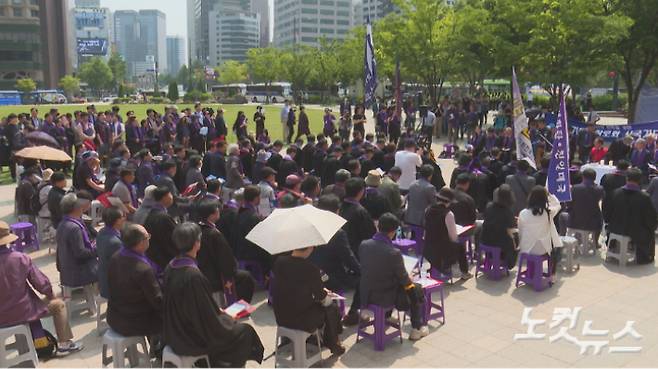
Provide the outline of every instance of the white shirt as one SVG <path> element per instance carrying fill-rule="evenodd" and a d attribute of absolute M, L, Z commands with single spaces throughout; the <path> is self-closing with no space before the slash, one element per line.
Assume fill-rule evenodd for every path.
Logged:
<path fill-rule="evenodd" d="M 284 105 L 284 106 L 281 111 L 281 116 L 280 116 L 282 124 L 283 123 L 287 123 L 290 108 L 288 105 Z"/>
<path fill-rule="evenodd" d="M 402 190 L 408 190 L 411 185 L 416 179 L 417 166 L 418 167 L 422 166 L 422 161 L 421 157 L 417 153 L 404 150 L 396 152 L 395 157 L 395 165 L 401 169 L 401 175 L 398 181 L 399 188 Z"/>
<path fill-rule="evenodd" d="M 427 115 L 426 117 L 422 118 L 421 119 L 422 124 L 423 126 L 432 127 L 434 126 L 436 117 L 434 113 L 428 110 Z"/>
<path fill-rule="evenodd" d="M 540 215 L 533 215 L 531 210 L 527 208 L 521 211 L 518 218 L 519 236 L 519 247 L 521 253 L 528 253 L 534 255 L 543 255 L 551 252 L 553 247 L 563 247 L 562 241 L 555 226 L 554 219 L 559 212 L 561 207 L 558 199 L 553 195 L 549 195 L 548 201 L 549 215 L 545 212 Z"/>

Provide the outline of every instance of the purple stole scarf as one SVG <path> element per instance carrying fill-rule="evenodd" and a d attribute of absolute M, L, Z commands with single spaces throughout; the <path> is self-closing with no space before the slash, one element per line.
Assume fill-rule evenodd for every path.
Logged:
<path fill-rule="evenodd" d="M 344 198 L 343 202 L 346 203 L 348 203 L 356 205 L 360 205 L 360 203 L 354 199 L 352 198 Z"/>
<path fill-rule="evenodd" d="M 626 190 L 634 191 L 638 192 L 641 191 L 641 187 L 639 185 L 632 183 L 626 183 L 623 188 Z"/>
<path fill-rule="evenodd" d="M 384 242 L 390 245 L 392 245 L 393 244 L 391 239 L 386 235 L 384 233 L 378 232 L 373 235 L 372 240 L 378 241 L 380 242 Z"/>
<path fill-rule="evenodd" d="M 119 254 L 122 256 L 129 257 L 140 261 L 150 266 L 154 273 L 158 280 L 162 274 L 161 268 L 146 256 L 142 254 L 136 252 L 124 246 L 120 249 Z"/>
<path fill-rule="evenodd" d="M 130 194 L 131 200 L 131 205 L 136 209 L 139 205 L 136 194 L 136 190 L 134 185 L 132 184 L 126 183 L 122 178 L 121 182 L 128 188 Z"/>
<path fill-rule="evenodd" d="M 633 152 L 631 156 L 631 162 L 634 167 L 639 167 L 644 164 L 644 162 L 646 155 L 646 151 L 644 150 L 640 151 L 636 150 L 633 150 Z"/>
<path fill-rule="evenodd" d="M 176 269 L 182 269 L 180 268 L 190 267 L 198 269 L 197 261 L 194 259 L 190 257 L 186 256 L 180 256 L 175 258 L 169 263 L 169 267 Z"/>
<path fill-rule="evenodd" d="M 86 226 L 83 224 L 81 220 L 66 215 L 63 218 L 64 221 L 68 221 L 74 224 L 79 227 L 82 233 L 84 247 L 88 249 L 89 250 L 95 250 L 96 248 L 94 244 L 90 240 Z"/>

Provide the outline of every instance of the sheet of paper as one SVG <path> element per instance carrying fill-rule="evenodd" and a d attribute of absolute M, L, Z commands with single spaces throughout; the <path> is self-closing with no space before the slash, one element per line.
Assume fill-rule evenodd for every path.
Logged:
<path fill-rule="evenodd" d="M 469 231 L 475 227 L 475 225 L 471 225 L 467 226 L 456 225 L 457 233 L 458 235 L 462 235 L 464 233 Z"/>
<path fill-rule="evenodd" d="M 413 270 L 415 269 L 418 263 L 418 259 L 417 258 L 405 255 L 402 255 L 405 268 L 408 274 L 411 275 Z"/>
<path fill-rule="evenodd" d="M 239 314 L 245 310 L 246 310 L 247 306 L 239 302 L 235 302 L 224 311 L 226 314 L 234 318 L 236 318 Z"/>

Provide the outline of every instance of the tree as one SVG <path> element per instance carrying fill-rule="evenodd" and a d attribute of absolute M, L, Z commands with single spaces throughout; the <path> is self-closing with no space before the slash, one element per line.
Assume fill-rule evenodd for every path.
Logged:
<path fill-rule="evenodd" d="M 247 60 L 246 62 L 251 79 L 256 81 L 265 83 L 268 96 L 267 97 L 267 101 L 269 104 L 269 90 L 272 82 L 276 81 L 282 77 L 281 51 L 275 48 L 269 47 L 267 48 L 259 48 L 249 49 L 247 52 Z"/>
<path fill-rule="evenodd" d="M 126 70 L 126 63 L 122 57 L 119 53 L 115 51 L 111 55 L 108 61 L 108 65 L 112 72 L 112 84 L 114 88 L 118 88 L 119 84 L 125 82 Z"/>
<path fill-rule="evenodd" d="M 79 75 L 81 80 L 85 81 L 93 91 L 99 94 L 104 90 L 112 88 L 113 74 L 109 66 L 99 57 L 94 57 L 80 67 Z"/>
<path fill-rule="evenodd" d="M 658 62 L 658 14 L 655 0 L 635 0 L 631 1 L 615 0 L 607 0 L 605 9 L 607 13 L 622 15 L 630 18 L 633 23 L 625 37 L 619 39 L 615 49 L 618 55 L 617 68 L 628 94 L 628 116 L 629 122 L 633 123 L 635 119 L 635 112 L 640 92 L 655 69 Z"/>
<path fill-rule="evenodd" d="M 173 81 L 169 83 L 168 88 L 168 92 L 167 97 L 170 99 L 172 103 L 177 101 L 179 99 L 178 84 L 174 81 Z"/>
<path fill-rule="evenodd" d="M 313 49 L 312 58 L 312 67 L 311 80 L 321 92 L 321 100 L 324 101 L 325 95 L 327 92 L 331 93 L 332 88 L 335 87 L 339 70 L 339 64 L 336 56 L 338 47 L 336 41 L 329 41 L 324 38 L 320 38 L 320 45 L 317 49 Z"/>
<path fill-rule="evenodd" d="M 294 96 L 301 101 L 302 92 L 306 89 L 312 70 L 313 50 L 310 46 L 298 45 L 281 53 L 282 78 L 291 83 L 292 85 L 293 96 Z"/>
<path fill-rule="evenodd" d="M 33 79 L 29 78 L 23 78 L 16 81 L 16 88 L 24 94 L 27 94 L 31 92 L 36 90 L 37 88 L 36 82 Z"/>
<path fill-rule="evenodd" d="M 217 70 L 218 75 L 217 79 L 221 84 L 225 84 L 238 83 L 246 81 L 248 77 L 248 69 L 246 64 L 236 61 L 230 60 L 223 63 Z"/>
<path fill-rule="evenodd" d="M 80 91 L 80 79 L 76 77 L 70 75 L 66 75 L 60 79 L 59 83 L 59 87 L 63 90 L 66 96 L 70 99 L 76 94 Z"/>

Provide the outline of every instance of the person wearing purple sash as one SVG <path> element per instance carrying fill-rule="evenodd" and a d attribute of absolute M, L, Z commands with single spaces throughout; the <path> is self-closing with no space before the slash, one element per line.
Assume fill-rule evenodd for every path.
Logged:
<path fill-rule="evenodd" d="M 87 228 L 81 219 L 82 215 L 90 208 L 91 201 L 85 198 L 79 197 L 73 193 L 69 193 L 62 198 L 60 205 L 64 217 L 58 226 L 56 234 L 57 251 L 56 258 L 57 269 L 60 274 L 60 281 L 63 286 L 72 287 L 82 287 L 97 282 L 98 261 L 96 248 L 90 238 Z"/>
<path fill-rule="evenodd" d="M 55 127 L 54 118 L 51 114 L 48 113 L 44 115 L 44 119 L 40 130 L 52 136 L 52 137 L 56 137 L 55 136 L 53 131 Z"/>
<path fill-rule="evenodd" d="M 135 153 L 139 152 L 144 146 L 144 133 L 140 124 L 134 116 L 130 116 L 127 122 L 125 127 L 126 133 L 126 144 L 129 148 L 130 152 Z"/>
<path fill-rule="evenodd" d="M 138 198 L 143 198 L 145 189 L 149 186 L 155 183 L 155 178 L 153 161 L 153 157 L 149 149 L 144 149 L 137 153 L 137 157 L 139 160 L 139 164 L 136 171 L 137 192 Z"/>
<path fill-rule="evenodd" d="M 162 349 L 159 338 L 162 332 L 163 322 L 163 295 L 158 276 L 159 272 L 156 265 L 144 255 L 149 246 L 150 236 L 144 227 L 140 225 L 132 224 L 125 227 L 123 233 L 123 246 L 112 257 L 109 263 L 108 274 L 108 300 L 107 321 L 111 329 L 124 336 L 146 336 L 150 338 L 152 349 L 156 352 Z"/>
<path fill-rule="evenodd" d="M 650 154 L 646 148 L 646 141 L 641 138 L 635 142 L 634 147 L 631 153 L 631 162 L 632 166 L 637 168 L 641 170 L 645 178 L 644 183 L 648 177 L 649 171 L 649 165 L 652 159 Z"/>
<path fill-rule="evenodd" d="M 98 280 L 100 296 L 107 299 L 109 298 L 108 269 L 112 256 L 121 249 L 123 243 L 121 239 L 121 229 L 123 228 L 126 218 L 123 212 L 119 209 L 115 207 L 103 209 L 102 219 L 105 225 L 98 233 L 96 238 L 97 252 L 99 260 L 98 273 Z"/>
<path fill-rule="evenodd" d="M 211 367 L 244 367 L 247 360 L 262 362 L 264 348 L 257 333 L 250 325 L 238 322 L 223 312 L 212 297 L 212 287 L 199 268 L 196 259 L 201 248 L 201 230 L 198 225 L 191 223 L 184 223 L 176 227 L 172 237 L 178 251 L 179 255 L 169 263 L 166 269 L 163 288 L 166 292 L 163 305 L 164 309 L 163 342 L 179 355 L 193 356 L 208 355 Z"/>
<path fill-rule="evenodd" d="M 323 134 L 327 137 L 331 137 L 335 134 L 336 130 L 335 124 L 336 118 L 332 113 L 331 109 L 327 108 L 325 108 L 325 114 L 323 117 Z"/>
<path fill-rule="evenodd" d="M 82 345 L 72 342 L 73 336 L 67 316 L 65 303 L 54 295 L 51 283 L 46 275 L 35 265 L 30 257 L 21 252 L 13 251 L 7 246 L 17 240 L 17 236 L 10 233 L 9 225 L 5 221 L 0 221 L 0 327 L 7 327 L 39 321 L 42 317 L 52 316 L 58 341 L 58 351 L 62 353 L 74 352 L 83 349 Z M 44 300 L 38 296 L 35 291 L 45 296 Z"/>
<path fill-rule="evenodd" d="M 137 195 L 137 192 L 133 183 L 135 179 L 135 171 L 130 167 L 123 167 L 120 172 L 120 180 L 116 182 L 112 189 L 112 195 L 119 198 L 127 210 L 128 215 L 134 214 L 139 206 Z"/>

